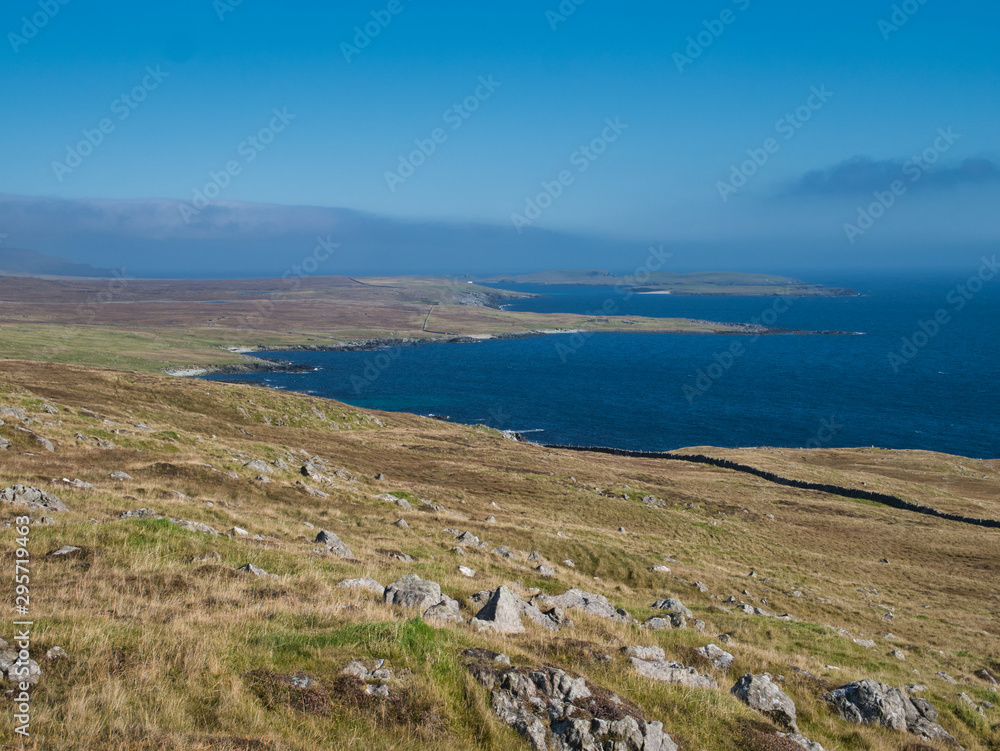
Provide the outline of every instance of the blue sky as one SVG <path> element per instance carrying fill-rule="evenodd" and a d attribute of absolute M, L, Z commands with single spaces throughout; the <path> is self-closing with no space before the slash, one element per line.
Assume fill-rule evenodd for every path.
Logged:
<path fill-rule="evenodd" d="M 2 194 L 74 201 L 164 199 L 188 202 L 232 161 L 239 168 L 218 192 L 217 201 L 351 209 L 397 219 L 482 223 L 509 228 L 512 244 L 521 241 L 513 213 L 527 219 L 527 204 L 566 170 L 573 180 L 525 227 L 611 238 L 627 243 L 667 242 L 696 251 L 707 265 L 780 266 L 845 263 L 944 263 L 988 249 L 998 238 L 1000 83 L 999 9 L 990 3 L 931 0 L 894 3 L 848 1 L 822 4 L 744 0 L 674 3 L 559 2 L 483 4 L 419 0 L 278 4 L 252 0 L 179 0 L 168 5 L 78 0 L 9 0 L 0 13 L 0 61 Z M 906 161 L 930 148 L 935 161 L 870 228 L 852 238 L 846 227 L 905 171 Z M 105 118 L 110 132 L 70 171 L 53 167 Z M 1 210 L 20 246 L 66 251 Z M 365 47 L 352 52 L 356 27 L 379 23 L 374 16 L 391 19 Z M 433 140 L 434 151 L 401 180 L 400 160 Z M 607 120 L 624 125 L 592 160 L 577 150 L 608 134 Z M 767 158 L 733 191 L 733 169 L 762 152 Z M 777 123 L 797 110 L 809 116 L 787 139 Z M 247 139 L 276 123 L 284 126 L 268 144 L 249 145 Z M 144 100 L 131 108 L 119 98 L 145 82 Z M 697 57 L 679 61 L 699 35 L 710 42 Z M 464 119 L 451 108 L 471 97 L 476 109 Z M 81 260 L 102 260 L 98 249 L 80 244 Z M 46 20 L 29 39 L 22 18 Z M 942 150 L 939 128 L 958 135 Z M 906 19 L 896 30 L 878 22 Z"/>

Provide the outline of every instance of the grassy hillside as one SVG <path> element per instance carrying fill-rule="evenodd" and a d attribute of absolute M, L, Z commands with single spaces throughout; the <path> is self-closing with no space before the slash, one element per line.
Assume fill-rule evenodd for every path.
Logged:
<path fill-rule="evenodd" d="M 773 483 L 702 465 L 551 450 L 507 440 L 494 431 L 405 415 L 365 412 L 332 401 L 238 385 L 21 361 L 0 361 L 0 439 L 0 490 L 21 482 L 59 495 L 69 511 L 34 513 L 30 536 L 33 655 L 44 671 L 32 698 L 32 749 L 527 749 L 527 743 L 491 711 L 489 692 L 468 673 L 462 651 L 474 646 L 506 653 L 515 665 L 549 665 L 576 672 L 660 721 L 682 749 L 784 749 L 771 721 L 737 701 L 728 690 L 743 673 L 770 671 L 797 706 L 800 731 L 827 749 L 922 749 L 913 735 L 845 722 L 823 700 L 824 691 L 855 679 L 876 678 L 892 685 L 924 684 L 944 726 L 967 750 L 1000 749 L 1000 695 L 975 671 L 1000 669 L 997 532 Z M 1000 464 L 941 455 L 869 450 L 703 450 L 787 475 L 893 492 L 929 505 L 1000 518 Z M 464 622 L 477 612 L 470 596 L 506 583 L 515 591 L 557 594 L 574 587 L 604 596 L 640 621 L 654 614 L 653 601 L 676 596 L 693 612 L 687 628 L 656 632 L 572 611 L 573 626 L 551 632 L 527 621 L 523 635 L 481 634 L 463 622 L 428 624 L 416 610 L 387 605 L 374 593 L 337 587 L 343 579 L 370 576 L 385 585 L 409 572 L 437 582 L 460 604 Z M 619 648 L 650 644 L 719 681 L 717 691 L 665 685 L 637 675 Z M 369 696 L 340 674 L 352 659 L 384 662 L 393 672 L 388 696 Z M 319 530 L 334 532 L 351 548 L 353 559 L 315 552 Z M 694 651 L 713 642 L 736 657 L 728 672 L 714 667 Z M 1 698 L 0 744 L 16 748 L 10 697 Z M 470 532 L 489 544 L 456 553 L 456 536 L 445 529 Z M 5 557 L 13 577 L 16 526 L 6 528 Z M 795 620 L 742 613 L 730 598 Z M 525 555 L 534 551 L 555 574 L 544 579 Z M 0 513 L 10 523 L 25 510 L 3 502 Z M 980 712 L 958 698 L 960 692 L 994 707 Z M 236 572 L 247 562 L 276 578 Z M 57 645 L 69 656 L 49 661 L 43 655 Z M 67 544 L 80 549 L 67 555 L 47 555 Z"/>
<path fill-rule="evenodd" d="M 266 280 L 123 280 L 11 278 L 0 290 L 0 358 L 20 358 L 154 372 L 169 368 L 180 369 L 245 363 L 248 359 L 230 349 L 275 349 L 305 346 L 336 347 L 346 342 L 379 338 L 442 339 L 462 336 L 491 337 L 546 331 L 709 333 L 740 332 L 738 325 L 683 319 L 513 312 L 499 309 L 501 301 L 523 295 L 437 278 L 397 278 L 297 277 Z"/>

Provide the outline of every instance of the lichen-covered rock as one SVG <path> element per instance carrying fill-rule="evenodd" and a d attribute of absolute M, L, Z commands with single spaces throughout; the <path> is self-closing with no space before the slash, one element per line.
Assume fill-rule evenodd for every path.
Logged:
<path fill-rule="evenodd" d="M 34 487 L 22 485 L 14 485 L 0 491 L 0 501 L 24 507 L 30 511 L 64 512 L 69 510 L 58 496 Z"/>
<path fill-rule="evenodd" d="M 464 620 L 461 615 L 459 602 L 454 599 L 446 595 L 442 595 L 441 601 L 425 610 L 423 614 L 424 620 L 430 623 L 437 622 L 447 622 L 460 623 Z"/>
<path fill-rule="evenodd" d="M 388 604 L 403 607 L 414 607 L 423 612 L 432 606 L 438 604 L 442 598 L 440 584 L 429 580 L 425 580 L 414 574 L 408 574 L 393 582 L 387 586 L 384 592 L 384 601 Z"/>
<path fill-rule="evenodd" d="M 471 621 L 471 625 L 480 630 L 489 630 L 506 634 L 521 633 L 525 631 L 521 618 L 524 601 L 505 586 L 501 586 L 493 591 L 485 604 Z"/>
<path fill-rule="evenodd" d="M 798 733 L 796 718 L 796 709 L 794 703 L 771 679 L 767 673 L 758 675 L 750 674 L 743 675 L 732 689 L 731 693 L 753 709 L 768 717 L 780 726 L 794 733 Z"/>
<path fill-rule="evenodd" d="M 342 541 L 337 535 L 327 530 L 321 530 L 316 537 L 315 541 L 324 545 L 326 551 L 338 557 L 348 559 L 354 559 L 354 554 L 347 544 Z"/>
<path fill-rule="evenodd" d="M 714 678 L 708 675 L 699 674 L 696 669 L 673 661 L 648 661 L 632 657 L 631 662 L 635 671 L 646 678 L 670 684 L 702 689 L 717 689 L 718 685 Z"/>
<path fill-rule="evenodd" d="M 845 720 L 858 724 L 878 725 L 899 731 L 907 731 L 907 705 L 911 703 L 901 691 L 874 680 L 863 680 L 844 685 L 827 695 L 827 699 L 838 711 Z"/>
<path fill-rule="evenodd" d="M 734 656 L 714 644 L 710 644 L 698 649 L 697 652 L 712 662 L 715 667 L 722 670 L 728 670 L 732 665 L 734 661 Z"/>
<path fill-rule="evenodd" d="M 828 694 L 826 698 L 838 711 L 843 718 L 857 724 L 877 725 L 900 731 L 907 731 L 924 740 L 945 742 L 958 747 L 956 739 L 937 723 L 938 713 L 935 707 L 925 699 L 907 696 L 900 690 L 873 680 L 864 680 L 845 685 Z M 910 693 L 917 693 L 917 687 L 913 686 Z"/>
<path fill-rule="evenodd" d="M 656 646 L 628 646 L 622 648 L 621 651 L 625 656 L 635 658 L 646 661 L 665 661 L 666 657 L 663 648 Z"/>
<path fill-rule="evenodd" d="M 251 574 L 258 577 L 278 578 L 276 574 L 272 574 L 262 569 L 251 563 L 248 563 L 238 569 L 238 571 Z"/>
<path fill-rule="evenodd" d="M 606 619 L 629 623 L 634 623 L 635 619 L 623 610 L 615 609 L 604 596 L 573 588 L 558 596 L 538 595 L 531 600 L 542 610 L 546 610 L 556 607 L 563 609 L 572 609 L 577 610 Z"/>
<path fill-rule="evenodd" d="M 677 751 L 677 746 L 663 730 L 662 723 L 646 720 L 640 709 L 599 687 L 588 685 L 585 679 L 550 666 L 539 668 L 503 667 L 485 650 L 469 650 L 465 654 L 475 660 L 469 667 L 474 676 L 491 691 L 491 705 L 495 714 L 506 724 L 514 728 L 537 751 L 597 751 L 605 749 L 616 751 Z"/>
<path fill-rule="evenodd" d="M 693 618 L 693 614 L 678 598 L 665 598 L 657 601 L 653 603 L 652 607 L 656 609 L 660 609 L 672 614 L 677 612 L 687 618 Z"/>

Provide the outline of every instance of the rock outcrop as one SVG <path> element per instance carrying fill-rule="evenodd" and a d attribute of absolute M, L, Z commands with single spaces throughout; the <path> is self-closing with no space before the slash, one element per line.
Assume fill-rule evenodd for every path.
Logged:
<path fill-rule="evenodd" d="M 635 619 L 622 609 L 615 609 L 604 596 L 573 588 L 558 596 L 538 595 L 532 601 L 541 609 L 547 609 L 556 608 L 577 610 L 606 619 L 629 623 L 636 623 Z"/>
<path fill-rule="evenodd" d="M 524 601 L 505 586 L 499 586 L 491 595 L 487 602 L 470 622 L 473 627 L 479 630 L 489 630 L 505 634 L 521 633 L 525 631 L 521 618 L 521 614 L 525 605 Z"/>
<path fill-rule="evenodd" d="M 638 674 L 650 679 L 674 685 L 703 689 L 717 689 L 718 685 L 714 678 L 706 674 L 699 674 L 696 669 L 673 661 L 649 661 L 632 657 L 631 664 Z"/>
<path fill-rule="evenodd" d="M 593 751 L 599 749 L 613 749 L 617 751 L 677 751 L 677 746 L 663 730 L 662 723 L 647 720 L 639 709 L 601 688 L 590 684 L 583 678 L 549 666 L 538 668 L 506 667 L 484 650 L 469 650 L 465 654 L 475 660 L 468 666 L 473 675 L 491 691 L 491 708 L 503 722 L 517 730 L 528 742 L 535 751 L 558 749 L 562 751 Z"/>
<path fill-rule="evenodd" d="M 59 497 L 53 494 L 34 487 L 22 485 L 14 485 L 0 491 L 0 501 L 23 507 L 30 511 L 64 512 L 69 510 Z"/>
<path fill-rule="evenodd" d="M 326 530 L 321 530 L 315 539 L 315 541 L 324 545 L 320 550 L 324 552 L 328 552 L 338 557 L 348 559 L 353 559 L 354 555 L 349 546 L 345 543 L 335 534 Z"/>
<path fill-rule="evenodd" d="M 714 644 L 710 644 L 698 649 L 697 652 L 712 662 L 713 666 L 721 670 L 729 670 L 734 661 L 734 656 Z"/>
<path fill-rule="evenodd" d="M 794 734 L 798 733 L 796 718 L 796 709 L 793 701 L 772 681 L 771 676 L 765 673 L 760 675 L 748 674 L 741 677 L 731 690 L 732 694 L 753 709 L 770 718 L 777 724 Z"/>
<path fill-rule="evenodd" d="M 925 740 L 946 742 L 958 746 L 956 740 L 937 723 L 938 713 L 931 703 L 923 699 L 909 697 L 900 690 L 874 680 L 863 680 L 847 684 L 827 694 L 826 698 L 838 711 L 845 720 L 858 724 L 876 725 L 903 732 L 909 732 Z"/>

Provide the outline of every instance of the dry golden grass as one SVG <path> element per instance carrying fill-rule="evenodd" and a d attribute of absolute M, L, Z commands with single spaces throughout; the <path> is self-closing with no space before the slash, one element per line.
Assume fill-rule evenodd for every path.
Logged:
<path fill-rule="evenodd" d="M 997 709 L 982 718 L 957 703 L 958 691 L 1000 705 L 1000 696 L 972 674 L 981 667 L 1000 668 L 999 533 L 809 491 L 800 491 L 702 465 L 578 453 L 506 441 L 493 432 L 406 415 L 367 412 L 326 400 L 256 388 L 68 366 L 0 361 L 0 404 L 28 409 L 31 429 L 56 443 L 56 452 L 44 451 L 10 419 L 0 433 L 14 444 L 0 455 L 0 488 L 21 482 L 57 492 L 71 509 L 31 531 L 34 656 L 61 645 L 71 659 L 47 664 L 33 699 L 33 749 L 524 749 L 526 743 L 492 716 L 487 693 L 468 675 L 458 654 L 471 645 L 506 651 L 517 664 L 551 663 L 572 670 L 638 704 L 688 749 L 766 748 L 769 724 L 727 694 L 738 675 L 751 671 L 783 675 L 805 734 L 830 749 L 902 750 L 914 737 L 845 723 L 822 700 L 824 689 L 868 676 L 896 685 L 924 683 L 946 726 L 968 750 L 1000 749 Z M 642 620 L 655 599 L 678 595 L 708 627 L 652 633 L 570 612 L 576 626 L 553 634 L 531 626 L 523 636 L 478 635 L 462 624 L 432 629 L 412 613 L 389 609 L 375 595 L 337 588 L 342 578 L 372 576 L 384 584 L 410 571 L 436 581 L 472 615 L 470 595 L 505 582 L 555 593 L 573 586 L 600 593 Z M 909 452 L 703 450 L 787 475 L 883 490 L 948 510 L 978 508 L 997 514 L 998 464 Z M 660 644 L 671 657 L 715 675 L 722 690 L 707 692 L 653 684 L 633 673 L 616 649 L 628 644 Z M 352 658 L 383 658 L 401 674 L 389 704 L 359 700 L 340 679 L 341 668 Z M 558 571 L 553 580 L 540 579 L 527 563 L 471 548 L 459 559 L 445 526 L 470 531 L 494 545 L 541 553 Z M 252 538 L 190 532 L 166 520 L 118 519 L 122 511 L 141 508 L 210 525 L 220 532 L 242 526 Z M 693 650 L 728 632 L 736 663 L 728 675 L 709 667 Z M 297 473 L 305 452 L 351 473 L 334 487 L 318 485 Z M 331 529 L 354 549 L 355 562 L 315 554 L 317 530 Z M 795 623 L 719 610 L 730 595 L 777 613 L 794 613 Z M 315 695 L 291 694 L 272 678 L 302 672 L 321 681 Z M 289 467 L 260 484 L 244 462 L 283 458 Z M 247 561 L 279 576 L 265 581 L 233 572 Z M 374 497 L 387 491 L 406 495 L 412 512 Z M 44 555 L 67 543 L 84 553 L 64 560 Z M 416 559 L 406 564 L 378 554 L 379 549 L 402 550 Z M 325 489 L 330 499 L 312 497 L 295 484 L 300 480 Z M 49 483 L 63 477 L 93 483 L 92 490 Z M 75 439 L 77 433 L 114 442 L 109 450 Z M 10 720 L 0 723 L 0 743 L 15 744 Z M 667 508 L 651 508 L 639 500 L 647 493 L 666 500 Z M 871 651 L 836 633 L 876 640 Z M 14 533 L 0 548 L 11 569 Z M 648 570 L 668 556 L 669 576 Z M 474 580 L 458 574 L 460 563 L 477 570 Z M 961 680 L 957 687 L 935 676 L 941 670 Z M 124 483 L 108 478 L 117 469 L 134 477 Z M 10 521 L 19 511 L 4 506 L 0 518 Z M 903 663 L 888 655 L 896 647 L 907 654 Z M 43 399 L 61 410 L 42 414 Z M 410 529 L 392 525 L 402 515 Z"/>

